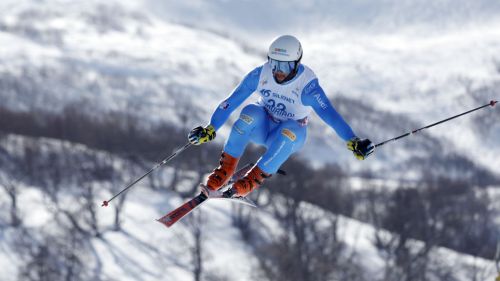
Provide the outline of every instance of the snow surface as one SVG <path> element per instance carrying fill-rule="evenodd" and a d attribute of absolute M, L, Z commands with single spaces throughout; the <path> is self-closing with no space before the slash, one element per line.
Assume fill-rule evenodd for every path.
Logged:
<path fill-rule="evenodd" d="M 137 186 L 130 194 L 124 211 L 123 222 L 123 232 L 106 232 L 103 239 L 93 239 L 92 244 L 99 258 L 99 265 L 92 260 L 86 265 L 91 268 L 102 267 L 100 278 L 115 280 L 168 280 L 185 281 L 192 280 L 192 276 L 187 267 L 190 263 L 187 252 L 190 246 L 190 241 L 188 217 L 169 229 L 154 220 L 184 202 L 173 192 L 153 192 L 145 186 Z M 231 223 L 230 214 L 234 207 L 230 201 L 215 200 L 208 202 L 192 212 L 202 215 L 207 222 L 203 224 L 203 237 L 209 257 L 205 265 L 207 270 L 219 273 L 231 280 L 252 280 L 251 265 L 257 262 L 252 253 L 252 249 L 242 241 L 239 231 Z M 380 278 L 383 273 L 384 262 L 373 243 L 375 229 L 370 225 L 344 217 L 339 217 L 338 238 L 347 245 L 347 254 L 356 254 L 366 269 L 366 275 Z M 50 205 L 40 203 L 44 201 L 42 193 L 36 187 L 24 186 L 20 195 L 20 202 L 29 212 L 23 213 L 24 221 L 29 222 L 27 226 L 34 228 L 42 224 L 48 227 L 56 227 L 46 220 Z M 446 262 L 455 265 L 467 281 L 466 266 L 474 266 L 485 271 L 485 280 L 493 280 L 495 272 L 493 262 L 471 257 L 445 249 L 437 249 L 436 257 L 446 257 Z M 2 276 L 16 276 L 16 265 L 19 261 L 14 260 L 16 249 L 8 243 L 14 238 L 8 236 L 10 229 L 2 230 L 2 239 L 0 239 L 0 265 L 2 265 Z M 264 224 L 270 226 L 271 234 L 278 236 L 281 231 L 279 222 L 263 209 L 255 209 Z M 97 209 L 101 226 L 111 225 L 113 219 L 112 202 L 109 207 Z M 333 214 L 309 205 L 305 207 L 308 213 L 319 213 L 325 220 Z M 107 197 L 107 192 L 100 191 L 100 197 Z M 1 280 L 17 280 L 14 278 Z"/>

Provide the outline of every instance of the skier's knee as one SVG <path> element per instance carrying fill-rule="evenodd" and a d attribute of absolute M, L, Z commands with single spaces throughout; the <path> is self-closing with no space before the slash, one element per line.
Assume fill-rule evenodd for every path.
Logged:
<path fill-rule="evenodd" d="M 300 126 L 297 122 L 292 120 L 287 120 L 289 121 L 285 121 L 279 129 L 279 138 L 288 142 L 294 143 L 294 146 L 297 148 L 301 147 L 305 141 L 306 135 L 306 130 L 305 128 Z"/>

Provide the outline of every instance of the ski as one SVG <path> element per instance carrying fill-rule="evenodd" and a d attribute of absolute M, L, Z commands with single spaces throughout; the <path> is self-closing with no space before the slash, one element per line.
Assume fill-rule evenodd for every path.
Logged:
<path fill-rule="evenodd" d="M 170 227 L 177 222 L 187 215 L 193 210 L 199 206 L 207 200 L 207 199 L 213 199 L 206 196 L 205 194 L 201 193 L 193 198 L 159 219 L 157 221 L 163 224 L 168 227 Z M 252 163 L 246 165 L 240 169 L 236 172 L 234 174 L 230 180 L 223 188 L 229 186 L 243 176 L 253 167 Z M 250 199 L 243 197 L 230 198 L 218 197 L 212 198 L 214 199 L 222 199 L 231 200 L 234 202 L 240 203 L 254 207 L 258 207 Z"/>
<path fill-rule="evenodd" d="M 159 219 L 157 221 L 163 224 L 168 227 L 170 227 L 175 223 L 191 212 L 194 209 L 199 206 L 209 198 L 205 195 L 206 194 L 200 193 L 199 195 L 190 200 L 186 202 L 182 205 Z"/>
<path fill-rule="evenodd" d="M 230 198 L 224 197 L 211 197 L 208 199 L 216 199 L 229 200 L 238 203 L 242 204 L 255 208 L 257 208 L 257 205 L 250 199 L 246 197 L 234 197 Z"/>

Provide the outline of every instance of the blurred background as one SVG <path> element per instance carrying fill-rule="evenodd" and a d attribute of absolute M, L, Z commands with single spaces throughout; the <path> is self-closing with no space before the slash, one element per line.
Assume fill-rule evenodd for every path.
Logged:
<path fill-rule="evenodd" d="M 303 63 L 313 68 L 330 100 L 358 135 L 377 143 L 500 98 L 500 2 L 493 0 L 447 0 L 427 1 L 401 0 L 357 1 L 325 0 L 225 1 L 182 1 L 132 0 L 127 1 L 1 0 L 0 13 L 0 281 L 33 280 L 286 280 L 309 281 L 494 280 L 497 275 L 495 255 L 500 233 L 500 111 L 498 107 L 484 109 L 380 148 L 367 161 L 356 161 L 341 139 L 314 114 L 311 119 L 308 140 L 303 150 L 283 164 L 288 176 L 275 176 L 250 196 L 260 206 L 257 210 L 223 201 L 208 202 L 170 229 L 154 221 L 198 193 L 198 185 L 218 163 L 220 151 L 239 110 L 235 111 L 214 142 L 189 149 L 104 208 L 99 205 L 185 143 L 189 129 L 207 123 L 218 103 L 228 95 L 246 73 L 265 62 L 267 49 L 273 38 L 286 33 L 297 36 L 304 46 Z M 264 150 L 251 145 L 240 164 L 256 161 Z"/>

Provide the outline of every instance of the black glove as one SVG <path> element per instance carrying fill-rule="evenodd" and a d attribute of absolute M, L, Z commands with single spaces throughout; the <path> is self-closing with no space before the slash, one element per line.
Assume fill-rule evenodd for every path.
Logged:
<path fill-rule="evenodd" d="M 208 127 L 202 127 L 200 126 L 193 129 L 191 131 L 188 135 L 189 142 L 195 145 L 199 145 L 213 140 L 215 138 L 216 134 L 215 128 L 211 125 L 206 126 Z"/>
<path fill-rule="evenodd" d="M 364 139 L 362 140 L 357 137 L 355 137 L 347 142 L 347 148 L 352 151 L 353 151 L 353 153 L 357 159 L 362 160 L 366 159 L 369 155 L 373 153 L 374 149 L 374 146 L 372 142 L 368 139 Z"/>

